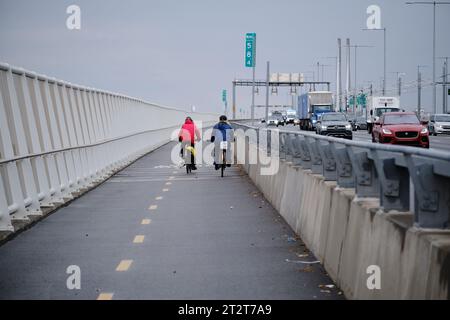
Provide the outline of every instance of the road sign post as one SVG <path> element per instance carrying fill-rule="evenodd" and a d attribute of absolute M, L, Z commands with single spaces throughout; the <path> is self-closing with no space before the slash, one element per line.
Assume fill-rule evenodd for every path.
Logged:
<path fill-rule="evenodd" d="M 246 39 L 245 62 L 245 66 L 247 67 L 251 67 L 252 69 L 252 96 L 251 115 L 252 125 L 254 121 L 254 108 L 255 102 L 254 104 L 255 96 L 255 77 L 256 55 L 256 33 L 247 33 L 246 35 Z"/>
<path fill-rule="evenodd" d="M 223 89 L 222 92 L 222 100 L 224 104 L 224 114 L 227 115 L 227 90 Z"/>

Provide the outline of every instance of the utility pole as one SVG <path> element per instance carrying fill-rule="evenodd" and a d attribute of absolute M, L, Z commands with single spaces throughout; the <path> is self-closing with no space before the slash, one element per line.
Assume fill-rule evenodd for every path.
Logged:
<path fill-rule="evenodd" d="M 266 99 L 265 114 L 265 118 L 266 124 L 268 120 L 269 106 L 269 89 L 270 71 L 270 63 L 271 62 L 267 61 L 266 82 Z"/>
<path fill-rule="evenodd" d="M 357 49 L 360 48 L 369 48 L 374 46 L 362 45 L 353 45 L 349 47 L 354 47 L 355 51 L 354 64 L 354 115 L 356 119 L 357 104 L 356 100 L 357 90 Z"/>
<path fill-rule="evenodd" d="M 351 59 L 350 54 L 351 54 L 350 49 L 350 40 L 348 37 L 346 40 L 346 89 L 345 110 L 347 111 L 348 96 L 349 96 L 351 84 L 350 73 L 350 63 Z"/>
<path fill-rule="evenodd" d="M 433 48 L 432 52 L 433 58 L 432 56 L 433 72 L 433 80 L 432 78 L 433 88 L 432 103 L 433 113 L 437 113 L 436 98 L 436 79 L 435 75 L 436 49 L 436 5 L 441 5 L 450 4 L 450 2 L 441 2 L 443 1 L 437 2 L 436 1 L 430 2 L 424 2 L 418 1 L 416 2 L 406 2 L 407 5 L 433 5 Z"/>
<path fill-rule="evenodd" d="M 418 107 L 417 109 L 418 115 L 420 118 L 421 108 L 421 76 L 420 69 L 418 66 L 418 78 L 417 83 L 418 81 Z"/>
<path fill-rule="evenodd" d="M 437 57 L 440 59 L 444 59 L 443 72 L 442 78 L 443 92 L 443 113 L 447 113 L 448 112 L 448 108 L 447 103 L 448 103 L 447 98 L 448 94 L 447 90 L 448 86 L 447 80 L 448 70 L 448 61 L 449 57 Z"/>
<path fill-rule="evenodd" d="M 423 65 L 418 65 L 417 68 L 417 74 L 418 92 L 418 100 L 417 111 L 418 117 L 420 117 L 421 109 L 421 75 L 420 68 L 423 67 L 427 67 Z"/>
<path fill-rule="evenodd" d="M 384 49 L 383 50 L 384 52 L 383 57 L 384 55 L 383 64 L 383 70 L 382 91 L 382 95 L 385 96 L 386 90 L 386 67 L 387 63 L 386 46 L 386 28 L 374 29 L 366 29 L 368 28 L 362 30 L 367 31 L 383 31 L 383 40 L 384 46 L 383 44 Z"/>
<path fill-rule="evenodd" d="M 407 74 L 402 72 L 396 71 L 390 73 L 396 74 L 397 82 L 397 94 L 400 98 L 401 95 L 401 92 L 402 80 L 401 76 Z"/>
<path fill-rule="evenodd" d="M 320 74 L 319 67 L 320 69 L 320 64 L 321 63 L 317 62 L 317 77 L 319 82 L 320 80 Z"/>
<path fill-rule="evenodd" d="M 331 56 L 327 57 L 323 57 L 323 59 L 333 59 L 335 60 L 335 64 L 334 67 L 336 68 L 335 71 L 336 86 L 335 99 L 335 105 L 334 107 L 335 111 L 340 111 L 339 106 L 338 100 L 339 90 L 339 83 L 338 85 L 339 80 L 338 61 L 338 57 L 336 56 Z M 330 66 L 328 65 L 322 65 L 325 66 Z M 340 40 L 339 38 L 338 40 Z"/>
<path fill-rule="evenodd" d="M 342 39 L 338 38 L 338 48 L 337 67 L 336 65 L 337 71 L 336 91 L 337 109 L 336 111 L 342 112 L 342 86 L 341 67 L 341 61 L 342 63 L 341 56 L 341 40 Z"/>
<path fill-rule="evenodd" d="M 232 118 L 235 119 L 236 119 L 236 83 L 237 82 L 233 81 L 232 86 Z M 242 117 L 242 114 L 241 115 Z"/>

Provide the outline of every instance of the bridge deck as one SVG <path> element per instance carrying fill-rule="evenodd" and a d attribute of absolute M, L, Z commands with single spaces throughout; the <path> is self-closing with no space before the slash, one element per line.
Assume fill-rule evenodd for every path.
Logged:
<path fill-rule="evenodd" d="M 300 240 L 295 240 L 293 231 L 265 200 L 248 178 L 237 167 L 227 168 L 225 179 L 220 178 L 219 173 L 210 167 L 202 167 L 195 173 L 187 176 L 184 170 L 170 166 L 169 152 L 173 145 L 169 144 L 142 158 L 95 189 L 51 215 L 0 248 L 0 299 L 95 299 L 102 293 L 113 293 L 113 299 L 341 299 L 338 290 L 319 287 L 332 283 L 319 264 L 304 265 L 298 261 L 315 261 L 314 256 L 308 252 Z M 75 264 L 81 268 L 81 290 L 68 290 L 66 268 Z M 122 260 L 132 260 L 131 265 L 121 264 L 125 271 L 115 271 Z M 132 243 L 137 235 L 144 235 L 143 243 Z M 144 219 L 150 219 L 150 224 L 142 224 Z"/>

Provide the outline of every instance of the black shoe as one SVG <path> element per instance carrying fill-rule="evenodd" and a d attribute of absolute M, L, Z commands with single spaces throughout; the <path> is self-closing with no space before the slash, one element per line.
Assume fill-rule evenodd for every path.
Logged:
<path fill-rule="evenodd" d="M 197 170 L 197 168 L 194 164 L 191 168 L 193 170 Z"/>

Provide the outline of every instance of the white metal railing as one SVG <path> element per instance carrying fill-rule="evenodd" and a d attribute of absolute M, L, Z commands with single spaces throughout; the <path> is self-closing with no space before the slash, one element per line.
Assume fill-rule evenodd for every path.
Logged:
<path fill-rule="evenodd" d="M 42 206 L 51 206 L 67 198 L 71 198 L 73 193 L 85 189 L 106 178 L 113 172 L 154 148 L 169 141 L 172 131 L 178 127 L 188 114 L 196 120 L 207 124 L 218 119 L 216 114 L 194 113 L 162 106 L 127 96 L 73 84 L 0 63 L 0 231 L 14 231 L 12 220 L 28 220 L 30 215 L 40 215 Z"/>

